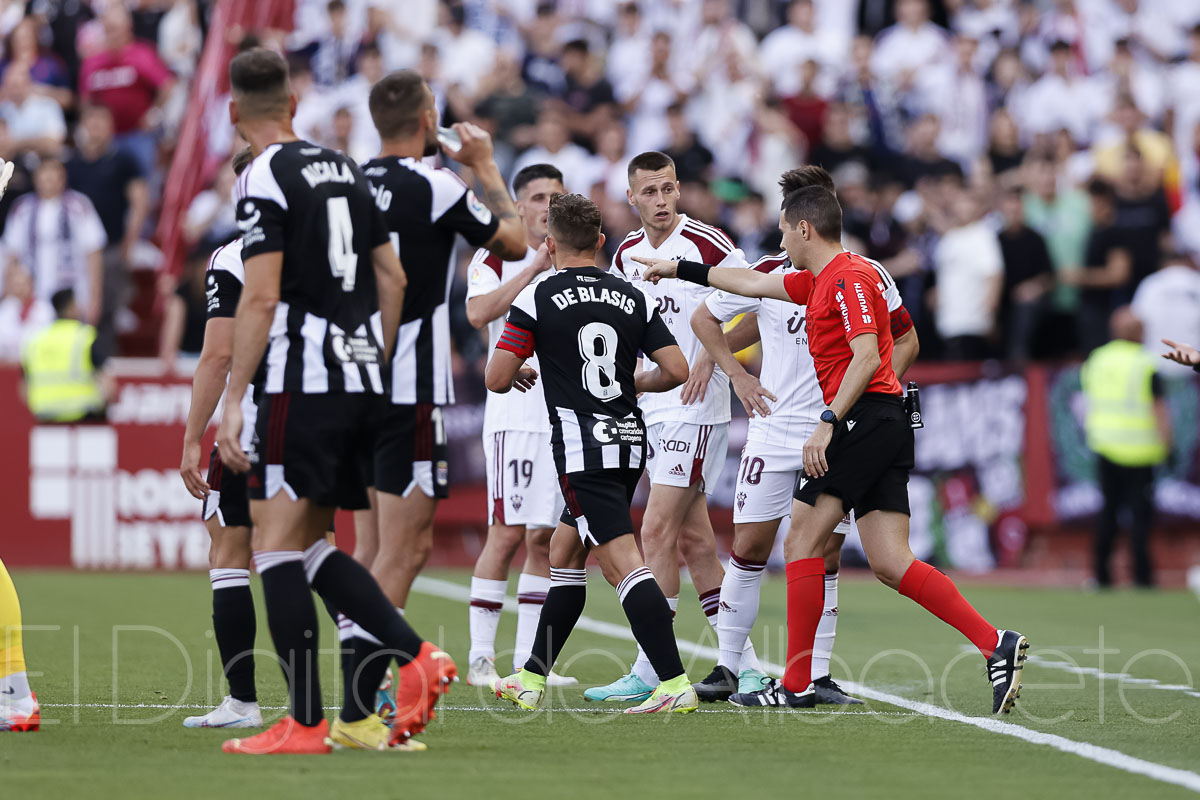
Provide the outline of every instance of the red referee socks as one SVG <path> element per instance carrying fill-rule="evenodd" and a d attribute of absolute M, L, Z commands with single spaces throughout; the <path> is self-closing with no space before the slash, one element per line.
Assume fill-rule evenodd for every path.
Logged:
<path fill-rule="evenodd" d="M 951 579 L 930 565 L 915 559 L 905 573 L 898 588 L 900 594 L 913 600 L 931 613 L 955 628 L 973 643 L 987 659 L 991 656 L 998 642 L 997 629 L 983 618 L 961 594 Z M 791 572 L 789 563 L 789 613 L 791 610 Z M 791 628 L 789 623 L 789 645 Z"/>
<path fill-rule="evenodd" d="M 787 594 L 787 617 L 788 637 L 787 658 L 783 680 L 784 687 L 794 693 L 803 692 L 811 683 L 811 662 L 816 632 L 822 616 L 824 601 L 824 559 L 819 557 L 795 560 L 786 564 Z"/>

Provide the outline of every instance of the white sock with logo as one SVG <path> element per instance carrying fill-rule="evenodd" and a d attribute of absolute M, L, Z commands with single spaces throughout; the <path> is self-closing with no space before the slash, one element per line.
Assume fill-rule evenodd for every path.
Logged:
<path fill-rule="evenodd" d="M 468 657 L 468 664 L 481 657 L 495 658 L 495 641 L 507 588 L 507 580 L 496 580 L 472 577 L 470 588 L 469 611 L 469 629 L 471 646 Z"/>
<path fill-rule="evenodd" d="M 811 664 L 811 679 L 815 680 L 830 675 L 830 664 L 836 631 L 838 615 L 838 573 L 824 575 L 824 607 L 814 640 Z"/>
<path fill-rule="evenodd" d="M 721 604 L 717 615 L 716 628 L 718 637 L 719 663 L 736 674 L 745 669 L 760 669 L 750 638 L 759 610 L 761 581 L 765 570 L 765 562 L 751 561 L 732 553 L 721 587 Z M 753 662 L 753 666 L 745 664 L 747 657 Z"/>
<path fill-rule="evenodd" d="M 639 645 L 637 651 L 637 656 L 632 666 L 631 672 L 649 686 L 657 687 L 660 682 L 647 656 Z M 674 617 L 676 613 L 679 600 L 678 596 L 666 598 L 668 604 Z"/>
<path fill-rule="evenodd" d="M 28 683 L 26 671 L 19 671 L 0 678 L 0 703 L 22 713 L 30 713 L 33 708 L 33 699 L 31 689 Z"/>
<path fill-rule="evenodd" d="M 525 573 L 520 573 L 517 587 L 518 619 L 516 637 L 513 656 L 513 672 L 518 671 L 523 668 L 529 657 L 536 635 L 537 625 L 551 585 L 551 578 Z"/>

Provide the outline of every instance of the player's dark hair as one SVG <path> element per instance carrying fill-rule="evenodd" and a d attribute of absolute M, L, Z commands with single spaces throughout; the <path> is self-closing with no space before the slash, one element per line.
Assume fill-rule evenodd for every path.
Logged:
<path fill-rule="evenodd" d="M 549 233 L 559 245 L 577 252 L 590 252 L 595 250 L 601 233 L 602 219 L 599 207 L 589 199 L 579 194 L 554 194 L 549 203 L 547 226 Z"/>
<path fill-rule="evenodd" d="M 826 188 L 819 186 L 808 186 L 790 193 L 783 202 L 782 210 L 785 221 L 794 228 L 802 220 L 807 221 L 822 239 L 834 242 L 840 241 L 842 230 L 842 211 L 835 195 Z"/>
<path fill-rule="evenodd" d="M 238 104 L 242 116 L 256 117 L 274 116 L 288 111 L 290 98 L 287 65 L 282 56 L 275 52 L 261 47 L 257 47 L 238 54 L 232 59 L 229 66 L 229 74 L 233 98 Z"/>
<path fill-rule="evenodd" d="M 371 89 L 369 96 L 369 109 L 374 123 L 382 139 L 386 140 L 400 138 L 414 134 L 418 128 L 419 116 L 426 108 L 428 95 L 424 79 L 415 70 L 400 70 L 385 75 Z"/>
<path fill-rule="evenodd" d="M 61 317 L 67 310 L 74 301 L 74 290 L 70 288 L 64 288 L 53 293 L 51 297 L 51 304 L 57 316 Z"/>
<path fill-rule="evenodd" d="M 813 186 L 819 186 L 830 192 L 835 192 L 835 185 L 832 177 L 829 172 L 819 165 L 805 165 L 794 169 L 789 170 L 782 174 L 778 182 L 784 196 L 785 197 L 802 188 Z"/>
<path fill-rule="evenodd" d="M 628 177 L 631 181 L 638 170 L 653 172 L 662 170 L 668 167 L 675 169 L 674 159 L 664 153 L 657 151 L 647 151 L 639 154 L 630 160 L 628 167 Z"/>
<path fill-rule="evenodd" d="M 527 166 L 520 170 L 513 179 L 513 186 L 514 194 L 519 194 L 523 188 L 533 181 L 540 179 L 551 179 L 563 184 L 564 182 L 562 173 L 558 168 L 550 164 L 539 163 Z"/>
<path fill-rule="evenodd" d="M 246 170 L 255 158 L 249 146 L 247 146 L 235 153 L 231 161 L 231 166 L 236 175 L 239 176 Z"/>

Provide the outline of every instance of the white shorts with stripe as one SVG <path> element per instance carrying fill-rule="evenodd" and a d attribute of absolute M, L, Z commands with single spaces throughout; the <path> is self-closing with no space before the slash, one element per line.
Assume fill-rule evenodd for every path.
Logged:
<path fill-rule="evenodd" d="M 739 466 L 735 492 L 733 520 L 735 524 L 774 521 L 790 515 L 796 483 L 803 471 L 803 451 L 759 442 L 749 441 L 743 448 Z M 834 531 L 840 534 L 850 533 L 850 518 L 848 514 Z"/>
<path fill-rule="evenodd" d="M 555 466 L 549 432 L 543 433 L 524 431 L 502 431 L 484 436 L 488 493 L 489 525 L 523 526 L 529 528 L 555 528 L 564 507 L 564 503 Z"/>
<path fill-rule="evenodd" d="M 682 487 L 688 487 L 700 482 L 700 489 L 708 494 L 714 493 L 726 458 L 728 435 L 728 423 L 706 425 L 677 422 L 661 422 L 648 427 L 648 444 L 646 470 L 652 484 Z"/>

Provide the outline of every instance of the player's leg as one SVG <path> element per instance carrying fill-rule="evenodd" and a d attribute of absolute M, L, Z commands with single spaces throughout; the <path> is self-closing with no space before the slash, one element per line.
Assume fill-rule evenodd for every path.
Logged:
<path fill-rule="evenodd" d="M 526 557 L 518 581 L 518 620 L 513 659 L 514 668 L 527 660 L 532 649 L 540 616 L 552 583 L 549 555 L 550 542 L 555 529 L 550 527 L 527 528 L 525 540 Z M 561 675 L 552 670 L 547 677 L 549 686 L 570 686 L 579 684 L 577 678 Z"/>
<path fill-rule="evenodd" d="M 401 493 L 393 493 L 377 487 L 380 528 L 379 549 L 371 571 L 395 607 L 399 611 L 405 608 L 412 583 L 428 560 L 432 550 L 432 531 L 437 499 L 426 494 L 414 482 Z"/>
<path fill-rule="evenodd" d="M 37 700 L 28 683 L 22 640 L 21 610 L 14 584 L 2 561 L 0 561 L 0 732 L 36 732 L 40 726 L 40 712 Z"/>
<path fill-rule="evenodd" d="M 369 508 L 354 511 L 353 516 L 355 528 L 355 546 L 353 554 L 354 559 L 369 568 L 374 562 L 379 550 L 379 532 L 378 501 L 375 487 L 371 484 L 367 489 L 370 504 Z"/>
<path fill-rule="evenodd" d="M 470 642 L 468 683 L 473 686 L 490 687 L 497 676 L 495 666 L 495 641 L 508 584 L 507 576 L 510 564 L 525 535 L 524 526 L 493 524 L 488 528 L 486 541 L 476 562 L 471 582 L 468 613 Z"/>
<path fill-rule="evenodd" d="M 811 675 L 817 704 L 832 704 L 836 705 L 861 704 L 860 700 L 849 695 L 832 679 L 830 664 L 833 651 L 839 613 L 838 604 L 838 579 L 841 550 L 850 527 L 850 518 L 848 514 L 838 525 L 832 536 L 828 539 L 824 555 L 824 606 L 814 641 Z"/>

